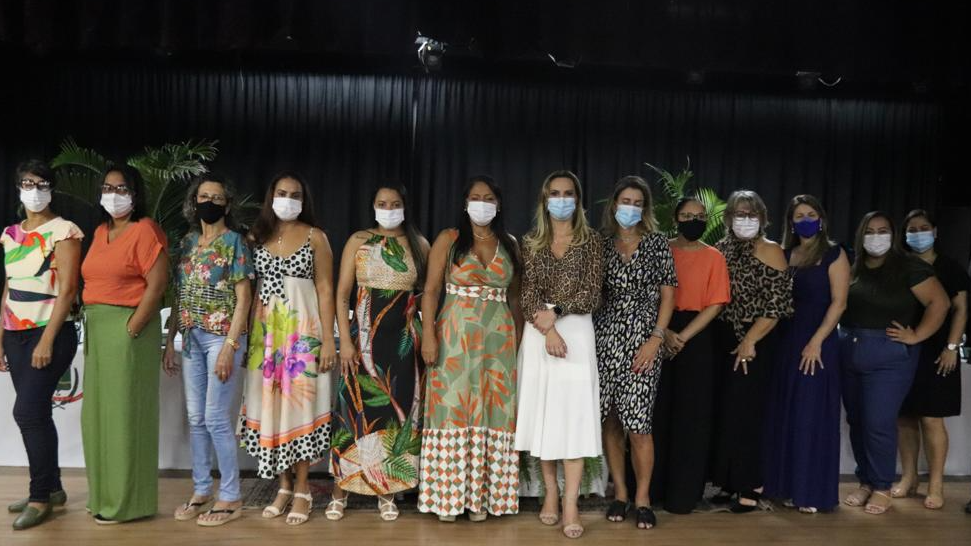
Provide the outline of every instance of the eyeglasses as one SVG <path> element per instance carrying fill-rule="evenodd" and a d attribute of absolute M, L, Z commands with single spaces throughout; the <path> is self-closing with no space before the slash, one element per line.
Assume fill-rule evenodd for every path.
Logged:
<path fill-rule="evenodd" d="M 219 194 L 212 195 L 210 194 L 201 193 L 196 196 L 197 203 L 200 203 L 210 201 L 218 205 L 224 205 L 227 203 L 227 199 L 225 195 Z"/>
<path fill-rule="evenodd" d="M 693 214 L 691 213 L 682 212 L 678 214 L 678 221 L 684 221 L 699 220 L 707 222 L 708 217 L 706 213 L 697 213 Z"/>
<path fill-rule="evenodd" d="M 747 212 L 739 211 L 733 213 L 732 217 L 736 219 L 743 220 L 747 219 L 750 220 L 756 220 L 760 219 L 760 215 L 756 212 Z"/>
<path fill-rule="evenodd" d="M 128 195 L 131 193 L 131 189 L 126 185 L 119 185 L 103 184 L 101 188 L 102 195 L 103 194 L 115 193 L 119 195 Z"/>
<path fill-rule="evenodd" d="M 24 190 L 30 190 L 37 189 L 44 192 L 50 191 L 52 187 L 51 183 L 49 181 L 41 179 L 35 180 L 28 178 L 22 178 L 19 183 L 19 187 Z"/>

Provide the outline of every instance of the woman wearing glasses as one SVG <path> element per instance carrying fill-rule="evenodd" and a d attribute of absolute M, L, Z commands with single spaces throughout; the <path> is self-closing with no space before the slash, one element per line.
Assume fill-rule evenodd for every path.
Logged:
<path fill-rule="evenodd" d="M 731 511 L 735 513 L 751 512 L 758 507 L 763 483 L 761 457 L 762 429 L 767 383 L 776 345 L 775 327 L 779 319 L 792 314 L 792 281 L 782 247 L 765 236 L 768 214 L 762 198 L 754 191 L 740 190 L 731 194 L 727 202 L 724 219 L 728 233 L 715 247 L 725 255 L 731 286 L 731 300 L 725 307 L 716 323 L 717 358 L 724 362 L 716 364 L 715 439 L 711 477 L 714 484 L 721 487 L 723 493 L 716 497 L 716 502 L 732 502 Z"/>
<path fill-rule="evenodd" d="M 46 521 L 55 506 L 64 507 L 67 497 L 61 484 L 58 460 L 58 436 L 52 416 L 51 398 L 62 375 L 70 366 L 77 349 L 77 334 L 73 323 L 72 308 L 76 300 L 82 233 L 75 224 L 60 217 L 50 208 L 54 178 L 52 170 L 43 162 L 32 160 L 19 165 L 16 173 L 25 217 L 22 222 L 7 227 L 0 236 L 4 251 L 6 280 L 2 300 L 3 327 L 0 331 L 0 371 L 10 372 L 16 394 L 13 416 L 21 432 L 30 467 L 29 497 L 8 506 L 9 511 L 19 513 L 13 524 L 14 529 L 27 529 Z"/>
<path fill-rule="evenodd" d="M 98 524 L 112 524 L 151 516 L 157 512 L 157 484 L 159 409 L 159 373 L 161 338 L 159 306 L 168 281 L 167 237 L 155 222 L 145 216 L 143 181 L 138 171 L 128 166 L 114 166 L 104 176 L 101 195 L 104 222 L 98 226 L 81 269 L 85 284 L 82 296 L 85 306 L 85 343 L 84 402 L 82 408 L 82 434 L 89 489 L 87 508 Z"/>
<path fill-rule="evenodd" d="M 182 333 L 182 371 L 186 400 L 193 469 L 194 495 L 175 511 L 175 519 L 182 521 L 196 519 L 200 526 L 218 526 L 240 517 L 242 506 L 240 494 L 234 420 L 238 407 L 233 408 L 242 374 L 240 367 L 245 351 L 247 323 L 252 291 L 250 282 L 254 277 L 251 254 L 242 235 L 235 230 L 232 189 L 225 177 L 209 173 L 196 178 L 188 189 L 182 211 L 190 227 L 190 231 L 181 241 L 177 271 L 177 301 L 171 315 L 169 333 L 163 360 L 166 373 L 173 377 L 180 369 L 174 346 L 177 330 Z M 220 472 L 219 499 L 213 502 L 210 451 L 214 449 Z"/>
<path fill-rule="evenodd" d="M 655 503 L 662 502 L 666 511 L 681 514 L 690 513 L 701 499 L 704 491 L 712 429 L 715 353 L 713 349 L 713 328 L 708 327 L 730 300 L 729 276 L 724 257 L 718 250 L 700 241 L 707 228 L 708 216 L 704 204 L 695 197 L 681 199 L 675 208 L 674 215 L 677 221 L 678 237 L 670 242 L 677 278 L 674 300 L 674 312 L 665 334 L 664 349 L 669 361 L 662 367 L 654 416 L 654 435 L 656 447 L 656 457 L 650 495 Z"/>

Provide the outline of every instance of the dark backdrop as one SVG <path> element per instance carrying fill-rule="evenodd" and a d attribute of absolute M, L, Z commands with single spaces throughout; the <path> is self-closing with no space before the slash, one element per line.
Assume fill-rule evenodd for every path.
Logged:
<path fill-rule="evenodd" d="M 282 168 L 296 168 L 312 181 L 320 219 L 339 248 L 350 231 L 369 224 L 372 215 L 367 197 L 379 180 L 399 180 L 411 189 L 420 226 L 428 236 L 453 223 L 464 178 L 475 173 L 491 173 L 505 186 L 511 227 L 519 234 L 527 230 L 540 181 L 551 169 L 570 168 L 586 183 L 586 207 L 599 216 L 595 202 L 607 195 L 618 177 L 636 172 L 654 180 L 644 161 L 678 171 L 690 156 L 697 183 L 714 187 L 724 198 L 733 188 L 752 188 L 764 196 L 777 225 L 787 198 L 805 191 L 821 197 L 830 212 L 834 236 L 847 241 L 861 214 L 878 207 L 899 216 L 914 206 L 935 208 L 946 165 L 942 158 L 944 106 L 932 100 L 839 98 L 648 89 L 627 84 L 565 84 L 553 81 L 506 81 L 402 75 L 338 75 L 259 70 L 210 70 L 109 63 L 38 63 L 21 71 L 18 85 L 4 87 L 0 172 L 10 181 L 16 161 L 29 157 L 52 158 L 63 138 L 71 134 L 82 145 L 119 159 L 145 146 L 193 138 L 218 138 L 220 152 L 214 167 L 232 174 L 243 191 L 262 194 L 271 175 Z M 11 222 L 18 195 L 7 182 L 2 189 L 4 221 Z"/>

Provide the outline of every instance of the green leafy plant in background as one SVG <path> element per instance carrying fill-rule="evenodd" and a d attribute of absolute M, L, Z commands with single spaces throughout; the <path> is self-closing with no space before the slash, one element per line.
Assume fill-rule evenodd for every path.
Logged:
<path fill-rule="evenodd" d="M 145 183 L 147 216 L 156 221 L 166 233 L 171 244 L 175 247 L 190 227 L 182 215 L 182 205 L 192 177 L 208 172 L 208 164 L 214 160 L 218 152 L 216 140 L 189 140 L 180 143 L 144 148 L 142 152 L 127 159 L 126 164 L 140 171 Z M 61 144 L 59 153 L 50 162 L 56 174 L 58 186 L 57 194 L 85 207 L 96 217 L 100 206 L 100 189 L 104 174 L 112 163 L 95 150 L 78 145 L 71 136 Z M 236 204 L 237 219 L 245 225 L 250 224 L 260 208 L 251 195 L 238 196 Z"/>
<path fill-rule="evenodd" d="M 659 230 L 671 237 L 677 236 L 677 225 L 674 215 L 674 210 L 678 202 L 683 198 L 691 194 L 688 190 L 689 183 L 695 174 L 690 170 L 690 156 L 686 165 L 677 175 L 646 162 L 644 164 L 660 176 L 657 182 L 661 187 L 661 191 L 653 192 L 654 204 L 653 202 L 654 214 L 659 226 Z M 707 226 L 701 240 L 708 244 L 713 244 L 722 238 L 725 234 L 723 220 L 726 204 L 713 189 L 706 187 L 700 187 L 693 193 L 703 204 L 708 214 Z"/>
<path fill-rule="evenodd" d="M 156 221 L 166 234 L 170 245 L 169 254 L 173 257 L 183 236 L 187 233 L 189 226 L 182 214 L 182 207 L 188 187 L 193 177 L 208 172 L 208 164 L 214 160 L 218 152 L 217 141 L 200 139 L 162 145 L 158 147 L 146 147 L 139 153 L 127 159 L 125 163 L 139 171 L 145 182 L 146 215 Z M 97 151 L 80 146 L 71 136 L 61 143 L 59 152 L 51 161 L 57 180 L 57 198 L 67 200 L 70 209 L 90 223 L 97 222 L 100 214 L 101 187 L 104 173 L 113 164 Z M 251 195 L 236 196 L 235 216 L 242 225 L 250 225 L 258 212 L 260 206 Z"/>

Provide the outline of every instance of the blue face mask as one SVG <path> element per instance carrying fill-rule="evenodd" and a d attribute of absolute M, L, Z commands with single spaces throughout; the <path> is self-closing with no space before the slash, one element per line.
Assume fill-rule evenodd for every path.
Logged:
<path fill-rule="evenodd" d="M 642 218 L 642 208 L 635 206 L 623 204 L 618 205 L 614 215 L 616 220 L 620 226 L 626 229 L 632 227 L 640 222 Z"/>
<path fill-rule="evenodd" d="M 812 237 L 819 233 L 821 226 L 821 219 L 809 220 L 804 219 L 793 223 L 793 228 L 796 234 L 801 237 L 808 238 Z"/>
<path fill-rule="evenodd" d="M 547 209 L 551 216 L 556 220 L 563 221 L 571 219 L 576 209 L 576 200 L 572 197 L 550 197 L 547 201 Z"/>
<path fill-rule="evenodd" d="M 933 247 L 935 240 L 934 231 L 922 231 L 920 232 L 908 232 L 906 235 L 906 242 L 911 249 L 918 253 L 922 253 Z"/>

